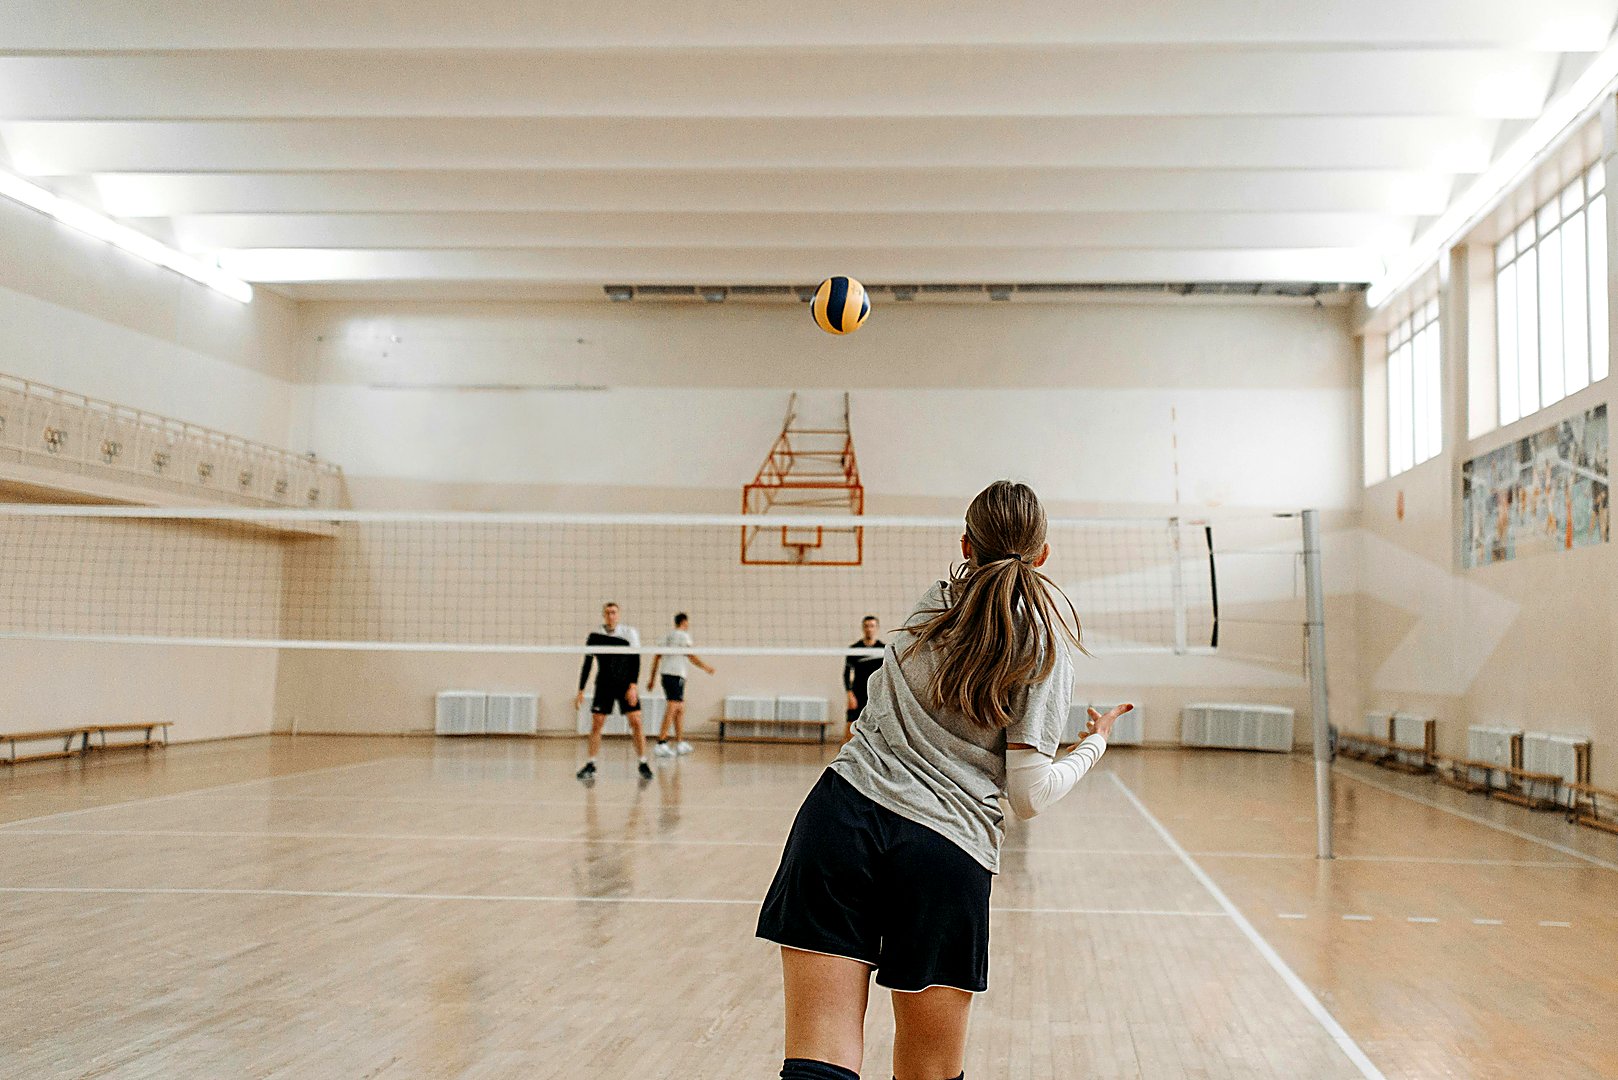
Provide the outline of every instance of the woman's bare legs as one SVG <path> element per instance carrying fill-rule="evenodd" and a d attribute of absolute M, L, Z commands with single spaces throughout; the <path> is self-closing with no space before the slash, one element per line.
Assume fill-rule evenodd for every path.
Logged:
<path fill-rule="evenodd" d="M 951 987 L 935 986 L 916 993 L 892 992 L 895 1021 L 894 1074 L 895 1080 L 952 1080 L 963 1071 L 969 1014 L 973 994 Z"/>
<path fill-rule="evenodd" d="M 862 1066 L 864 1017 L 868 1001 L 871 967 L 850 959 L 781 948 L 785 997 L 785 1057 L 806 1059 L 838 1065 L 858 1073 Z"/>

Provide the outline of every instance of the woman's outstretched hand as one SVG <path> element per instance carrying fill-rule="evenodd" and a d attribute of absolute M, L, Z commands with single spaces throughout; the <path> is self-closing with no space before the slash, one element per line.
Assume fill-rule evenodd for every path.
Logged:
<path fill-rule="evenodd" d="M 1114 726 L 1118 718 L 1134 709 L 1133 703 L 1125 703 L 1115 707 L 1104 715 L 1100 714 L 1093 707 L 1087 710 L 1089 718 L 1086 728 L 1086 735 L 1099 734 L 1105 737 L 1110 737 Z"/>

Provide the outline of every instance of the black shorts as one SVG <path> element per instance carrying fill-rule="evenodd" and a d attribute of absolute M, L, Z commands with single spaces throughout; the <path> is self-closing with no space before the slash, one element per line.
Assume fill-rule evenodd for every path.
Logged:
<path fill-rule="evenodd" d="M 668 703 L 683 702 L 685 685 L 685 678 L 681 676 L 673 676 L 665 674 L 660 676 L 661 685 Z"/>
<path fill-rule="evenodd" d="M 876 968 L 876 983 L 896 991 L 919 991 L 937 984 L 976 993 L 987 989 L 991 873 L 952 841 L 873 802 L 828 768 L 798 811 L 759 918 L 756 935 L 790 948 L 853 959 Z"/>
<path fill-rule="evenodd" d="M 868 695 L 855 692 L 856 707 L 846 710 L 846 722 L 851 725 L 856 721 L 868 702 Z"/>
<path fill-rule="evenodd" d="M 632 712 L 639 712 L 640 704 L 630 704 L 627 695 L 632 685 L 619 687 L 609 685 L 604 687 L 598 682 L 595 688 L 591 703 L 591 713 L 597 715 L 611 714 L 616 706 L 622 715 L 627 716 Z"/>

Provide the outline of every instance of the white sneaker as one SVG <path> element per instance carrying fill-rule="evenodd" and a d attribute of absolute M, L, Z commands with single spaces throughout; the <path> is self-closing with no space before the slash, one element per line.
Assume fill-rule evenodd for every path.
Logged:
<path fill-rule="evenodd" d="M 655 756 L 663 758 L 670 758 L 676 756 L 676 749 L 665 742 L 658 742 L 653 751 Z"/>
<path fill-rule="evenodd" d="M 676 747 L 677 754 L 683 756 L 692 753 L 694 748 L 688 741 L 680 741 Z"/>

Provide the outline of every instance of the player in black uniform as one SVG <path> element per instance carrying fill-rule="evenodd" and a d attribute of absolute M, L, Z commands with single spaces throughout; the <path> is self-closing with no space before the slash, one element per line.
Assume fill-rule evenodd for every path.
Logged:
<path fill-rule="evenodd" d="M 591 780 L 596 772 L 596 759 L 599 754 L 606 717 L 616 706 L 627 720 L 639 759 L 638 773 L 642 780 L 651 780 L 653 775 L 648 759 L 637 689 L 640 666 L 640 655 L 609 653 L 598 655 L 587 651 L 581 669 L 575 708 L 583 705 L 593 662 L 599 662 L 591 705 L 592 725 L 589 741 L 589 758 L 576 774 L 579 780 Z M 588 636 L 586 646 L 620 646 L 639 647 L 638 630 L 619 623 L 619 610 L 616 602 L 604 604 L 602 625 Z"/>
<path fill-rule="evenodd" d="M 847 696 L 846 726 L 844 741 L 852 737 L 853 725 L 868 701 L 867 685 L 870 678 L 882 665 L 882 656 L 867 656 L 851 655 L 846 658 L 843 673 L 843 679 Z M 867 615 L 862 622 L 862 639 L 850 645 L 850 649 L 880 649 L 886 646 L 877 638 L 879 621 L 875 615 Z"/>

